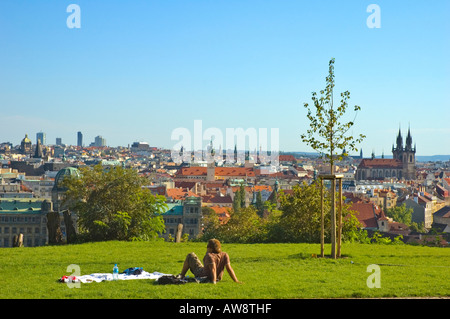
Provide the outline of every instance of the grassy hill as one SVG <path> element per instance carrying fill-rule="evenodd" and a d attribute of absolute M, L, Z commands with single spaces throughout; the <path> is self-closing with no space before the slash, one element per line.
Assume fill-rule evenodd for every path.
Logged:
<path fill-rule="evenodd" d="M 344 244 L 342 250 L 344 257 L 338 260 L 311 257 L 320 252 L 320 244 L 223 244 L 223 250 L 230 254 L 231 262 L 239 280 L 244 281 L 242 285 L 234 283 L 228 275 L 224 273 L 224 279 L 216 285 L 191 283 L 178 286 L 173 285 L 167 286 L 156 285 L 153 280 L 135 280 L 81 284 L 81 288 L 69 288 L 66 284 L 57 282 L 62 276 L 72 274 L 66 270 L 70 264 L 80 265 L 81 275 L 95 273 L 112 272 L 114 263 L 118 263 L 121 271 L 130 267 L 140 267 L 149 272 L 157 271 L 172 274 L 179 274 L 185 256 L 192 251 L 202 258 L 206 250 L 206 243 L 128 242 L 104 242 L 74 245 L 27 248 L 0 248 L 0 298 L 54 299 L 65 298 L 134 298 L 153 299 L 192 298 L 196 299 L 211 298 L 245 299 L 286 298 L 419 297 L 435 297 L 450 296 L 450 249 L 401 245 L 378 245 Z M 367 278 L 372 274 L 366 270 L 372 263 L 380 266 L 381 288 L 367 288 Z"/>

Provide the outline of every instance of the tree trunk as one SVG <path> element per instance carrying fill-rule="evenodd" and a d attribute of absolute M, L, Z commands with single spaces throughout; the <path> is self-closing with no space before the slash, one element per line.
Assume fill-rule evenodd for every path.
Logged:
<path fill-rule="evenodd" d="M 69 210 L 65 210 L 63 213 L 65 226 L 66 230 L 66 236 L 68 245 L 69 244 L 74 243 L 76 240 L 76 231 L 74 226 L 71 212 Z"/>
<path fill-rule="evenodd" d="M 174 242 L 178 243 L 181 242 L 182 231 L 183 229 L 183 224 L 179 223 L 181 224 L 178 224 L 176 236 L 176 241 Z"/>
<path fill-rule="evenodd" d="M 60 244 L 63 242 L 63 238 L 60 225 L 60 217 L 58 212 L 51 212 L 47 213 L 47 219 L 48 239 L 48 243 L 51 244 Z"/>
<path fill-rule="evenodd" d="M 23 247 L 23 234 L 20 233 L 19 235 L 14 235 L 13 242 L 13 247 Z"/>

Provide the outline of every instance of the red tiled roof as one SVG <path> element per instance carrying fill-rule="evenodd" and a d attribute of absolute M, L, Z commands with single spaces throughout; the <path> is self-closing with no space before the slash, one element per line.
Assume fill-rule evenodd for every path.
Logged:
<path fill-rule="evenodd" d="M 241 187 L 239 186 L 232 186 L 230 187 L 233 193 L 234 193 L 239 190 L 240 190 Z M 251 192 L 252 188 L 251 186 L 244 186 L 245 193 L 246 192 Z"/>
<path fill-rule="evenodd" d="M 149 188 L 152 193 L 155 194 L 160 195 L 164 195 L 165 197 L 166 193 L 166 186 L 162 185 L 158 186 L 152 187 Z"/>
<path fill-rule="evenodd" d="M 218 176 L 242 176 L 242 177 L 246 176 L 250 177 L 254 177 L 255 175 L 253 168 L 239 167 L 216 167 L 215 170 L 215 175 Z"/>
<path fill-rule="evenodd" d="M 239 167 L 215 167 L 215 176 L 221 176 L 226 177 L 231 176 L 254 177 L 255 175 L 253 168 Z M 207 176 L 207 167 L 187 167 L 185 168 L 181 168 L 177 173 L 177 175 L 188 176 Z"/>
<path fill-rule="evenodd" d="M 185 198 L 186 196 L 190 196 L 199 197 L 198 195 L 190 191 L 188 191 L 182 188 L 168 188 L 166 191 L 168 197 L 169 197 L 176 200 L 181 200 Z"/>
<path fill-rule="evenodd" d="M 217 181 L 213 181 L 203 182 L 206 188 L 219 188 L 224 186 L 225 185 L 225 181 L 221 180 L 215 180 Z"/>
<path fill-rule="evenodd" d="M 359 168 L 376 168 L 380 169 L 387 168 L 394 169 L 398 168 L 402 168 L 402 163 L 400 160 L 394 159 L 363 159 L 360 163 L 358 167 Z"/>
<path fill-rule="evenodd" d="M 210 205 L 211 210 L 212 208 L 218 216 L 220 223 L 223 224 L 227 222 L 230 217 L 230 209 L 229 207 L 211 206 Z"/>
<path fill-rule="evenodd" d="M 377 206 L 372 203 L 368 203 L 356 202 L 357 203 L 352 203 L 350 210 L 356 211 L 355 217 L 357 218 L 364 228 L 369 227 L 378 227 L 376 216 L 381 216 L 381 211 Z"/>
<path fill-rule="evenodd" d="M 207 168 L 205 167 L 182 167 L 177 173 L 177 175 L 190 176 L 198 176 L 207 175 Z"/>
<path fill-rule="evenodd" d="M 175 187 L 180 188 L 185 188 L 192 189 L 192 188 L 196 186 L 194 185 L 198 182 L 194 181 L 175 181 Z"/>
<path fill-rule="evenodd" d="M 390 232 L 407 235 L 410 231 L 408 226 L 402 223 L 396 222 L 391 222 L 393 223 L 389 223 L 389 232 Z"/>
<path fill-rule="evenodd" d="M 280 162 L 285 161 L 292 161 L 296 162 L 296 158 L 292 155 L 279 155 L 279 158 L 278 158 Z"/>
<path fill-rule="evenodd" d="M 202 197 L 203 204 L 204 203 L 209 203 L 226 204 L 230 204 L 233 202 L 230 196 L 229 195 L 225 196 L 215 195 L 205 195 L 200 197 Z"/>
<path fill-rule="evenodd" d="M 272 187 L 269 185 L 254 185 L 253 187 L 253 191 L 258 192 L 258 191 L 262 191 L 266 190 L 267 191 L 272 192 Z"/>

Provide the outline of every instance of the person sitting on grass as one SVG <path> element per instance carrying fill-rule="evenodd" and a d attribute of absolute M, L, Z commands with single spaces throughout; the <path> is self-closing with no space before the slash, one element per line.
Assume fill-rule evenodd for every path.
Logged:
<path fill-rule="evenodd" d="M 193 273 L 195 277 L 207 277 L 208 281 L 214 284 L 222 279 L 223 273 L 225 268 L 232 279 L 237 283 L 242 283 L 237 278 L 232 267 L 231 267 L 229 255 L 225 252 L 221 252 L 221 245 L 219 240 L 215 239 L 209 239 L 207 246 L 207 251 L 203 259 L 204 266 L 194 252 L 188 254 L 184 262 L 181 273 L 179 275 L 180 279 L 184 279 L 186 273 L 189 269 Z"/>

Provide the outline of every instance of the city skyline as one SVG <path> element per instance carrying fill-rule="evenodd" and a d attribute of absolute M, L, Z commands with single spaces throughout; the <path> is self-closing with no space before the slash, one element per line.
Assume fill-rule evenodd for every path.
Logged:
<path fill-rule="evenodd" d="M 398 1 L 375 1 L 380 9 L 381 28 L 370 28 L 367 21 L 371 13 L 367 9 L 372 2 L 362 1 L 332 2 L 272 1 L 182 2 L 136 1 L 132 3 L 113 1 L 106 4 L 99 1 L 75 1 L 80 9 L 81 28 L 69 28 L 67 24 L 69 2 L 51 1 L 46 2 L 2 1 L 0 5 L 0 39 L 5 47 L 0 53 L 0 104 L 2 111 L 0 142 L 10 142 L 17 146 L 26 134 L 35 143 L 36 133 L 44 131 L 48 145 L 60 137 L 65 144 L 77 145 L 77 132 L 82 132 L 85 147 L 98 136 L 105 137 L 108 146 L 126 146 L 137 141 L 146 141 L 152 146 L 170 149 L 177 143 L 170 138 L 174 129 L 182 127 L 193 131 L 194 120 L 202 120 L 205 127 L 214 127 L 225 132 L 226 128 L 279 128 L 279 151 L 313 152 L 311 148 L 301 142 L 300 136 L 309 125 L 303 103 L 311 103 L 311 92 L 324 89 L 330 58 L 335 57 L 336 101 L 342 91 L 350 90 L 349 108 L 356 104 L 360 106 L 352 132 L 368 136 L 359 147 L 367 158 L 373 152 L 389 156 L 400 126 L 403 138 L 410 127 L 413 141 L 417 146 L 417 155 L 450 155 L 449 98 L 449 62 L 446 55 L 450 48 L 448 37 L 450 26 L 446 14 L 450 8 L 449 1 L 418 2 Z"/>

